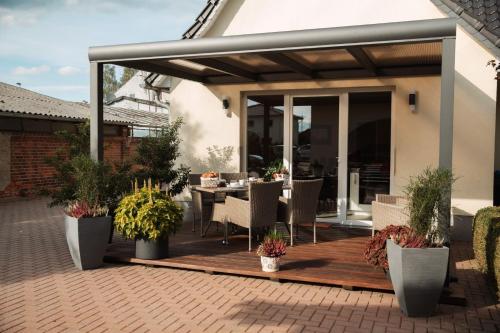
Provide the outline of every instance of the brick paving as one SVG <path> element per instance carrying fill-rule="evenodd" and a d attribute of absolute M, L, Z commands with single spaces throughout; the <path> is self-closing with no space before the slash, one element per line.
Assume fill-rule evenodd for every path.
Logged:
<path fill-rule="evenodd" d="M 293 332 L 500 332 L 500 309 L 483 277 L 476 269 L 470 248 L 466 243 L 455 246 L 453 254 L 457 260 L 457 275 L 466 292 L 468 307 L 440 305 L 435 316 L 428 318 L 413 319 L 401 316 L 394 295 L 369 291 L 347 291 L 342 289 L 315 285 L 273 282 L 268 280 L 209 274 L 184 270 L 145 267 L 137 265 L 106 265 L 100 269 L 82 272 L 74 268 L 65 241 L 61 210 L 56 208 L 48 209 L 43 199 L 0 203 L 0 332 Z"/>

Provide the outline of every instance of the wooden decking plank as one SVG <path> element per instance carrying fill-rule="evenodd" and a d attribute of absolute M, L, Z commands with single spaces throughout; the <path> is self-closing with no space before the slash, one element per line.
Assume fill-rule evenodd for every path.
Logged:
<path fill-rule="evenodd" d="M 363 252 L 370 235 L 369 230 L 349 229 L 318 229 L 320 241 L 316 244 L 312 244 L 312 231 L 302 227 L 299 240 L 295 243 L 295 247 L 289 247 L 287 255 L 282 259 L 281 270 L 276 273 L 268 273 L 262 272 L 259 258 L 255 255 L 255 250 L 251 253 L 247 251 L 248 241 L 246 234 L 236 235 L 231 235 L 229 245 L 221 245 L 222 231 L 211 230 L 205 238 L 201 238 L 198 233 L 192 233 L 188 225 L 170 239 L 170 258 L 158 260 L 143 260 L 134 258 L 134 243 L 129 241 L 121 241 L 109 247 L 106 261 L 159 266 L 194 270 L 215 273 L 220 273 L 262 278 L 270 278 L 274 280 L 313 283 L 340 286 L 348 286 L 354 288 L 367 288 L 385 291 L 392 291 L 392 286 L 380 269 L 375 269 L 364 261 Z M 254 249 L 258 248 L 255 242 Z"/>

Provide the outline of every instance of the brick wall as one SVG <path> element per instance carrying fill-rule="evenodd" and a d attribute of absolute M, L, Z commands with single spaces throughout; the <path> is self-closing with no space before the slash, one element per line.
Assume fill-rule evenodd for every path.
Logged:
<path fill-rule="evenodd" d="M 38 194 L 40 190 L 53 188 L 58 185 L 53 181 L 54 169 L 45 163 L 46 156 L 54 156 L 57 150 L 66 144 L 52 134 L 48 133 L 12 132 L 8 133 L 2 132 L 10 137 L 10 179 L 7 183 L 7 185 L 0 188 L 0 198 L 7 198 L 23 196 L 34 196 Z M 104 141 L 105 151 L 105 160 L 109 162 L 122 162 L 132 157 L 134 153 L 139 139 L 127 137 L 125 134 L 121 136 L 106 136 Z"/>

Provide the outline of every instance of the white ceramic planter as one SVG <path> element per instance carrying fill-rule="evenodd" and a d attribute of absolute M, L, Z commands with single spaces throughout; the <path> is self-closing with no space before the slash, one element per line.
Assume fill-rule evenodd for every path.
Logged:
<path fill-rule="evenodd" d="M 279 271 L 280 261 L 280 257 L 271 257 L 261 256 L 262 271 L 267 272 L 275 272 Z"/>

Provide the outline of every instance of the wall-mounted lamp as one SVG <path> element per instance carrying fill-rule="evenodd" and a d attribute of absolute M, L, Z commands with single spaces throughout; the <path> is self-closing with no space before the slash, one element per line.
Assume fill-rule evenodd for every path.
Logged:
<path fill-rule="evenodd" d="M 229 117 L 231 116 L 230 107 L 229 99 L 227 97 L 223 97 L 222 100 L 222 107 L 224 112 L 227 117 Z"/>
<path fill-rule="evenodd" d="M 410 91 L 409 96 L 409 107 L 411 112 L 416 112 L 416 103 L 417 95 L 416 91 L 412 90 L 414 91 Z"/>

